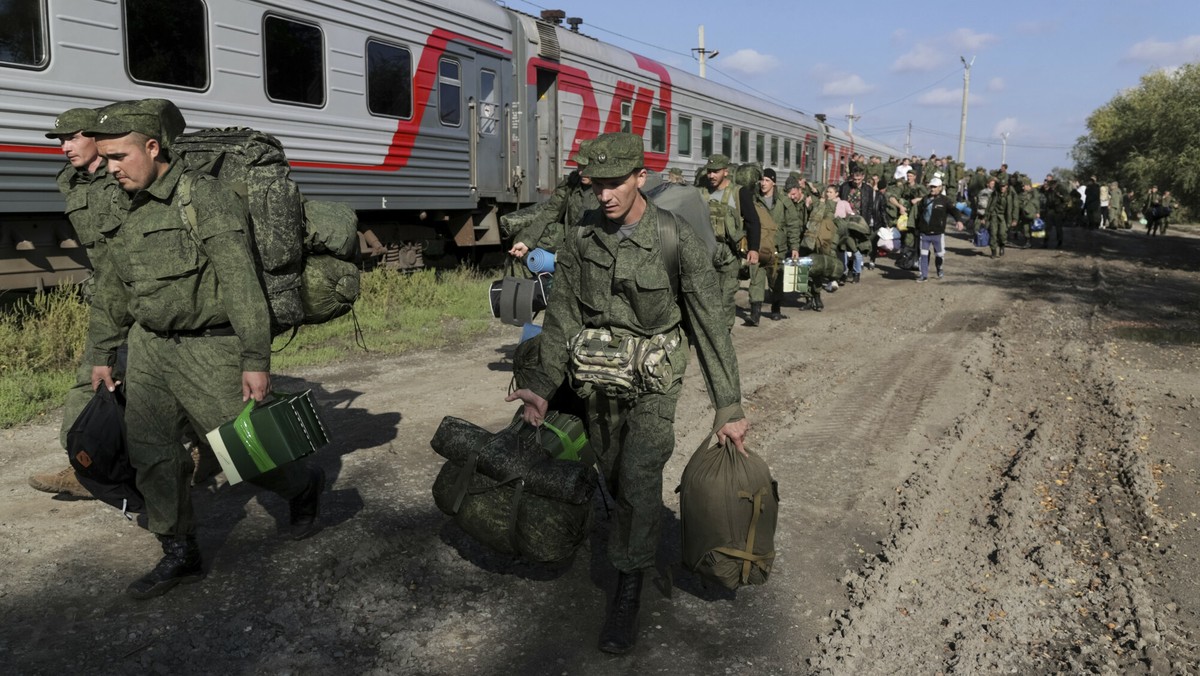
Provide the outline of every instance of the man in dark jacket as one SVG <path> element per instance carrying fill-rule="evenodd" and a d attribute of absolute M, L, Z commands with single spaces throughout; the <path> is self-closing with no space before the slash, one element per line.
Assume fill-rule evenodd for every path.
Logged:
<path fill-rule="evenodd" d="M 930 248 L 934 251 L 937 276 L 939 280 L 944 278 L 944 257 L 945 245 L 944 236 L 947 217 L 953 217 L 958 231 L 962 231 L 964 227 L 962 217 L 951 200 L 943 192 L 943 181 L 935 176 L 928 181 L 930 193 L 919 202 L 915 211 L 916 230 L 919 234 L 920 263 L 919 263 L 920 275 L 916 282 L 924 282 L 928 280 Z"/>

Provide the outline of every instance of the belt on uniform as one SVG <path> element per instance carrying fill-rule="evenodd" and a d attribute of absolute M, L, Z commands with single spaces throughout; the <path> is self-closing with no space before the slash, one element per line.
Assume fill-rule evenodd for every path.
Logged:
<path fill-rule="evenodd" d="M 222 324 L 199 329 L 168 331 L 150 331 L 155 335 L 160 338 L 173 340 L 177 342 L 182 338 L 209 337 L 223 337 L 234 336 L 237 334 L 231 324 Z"/>

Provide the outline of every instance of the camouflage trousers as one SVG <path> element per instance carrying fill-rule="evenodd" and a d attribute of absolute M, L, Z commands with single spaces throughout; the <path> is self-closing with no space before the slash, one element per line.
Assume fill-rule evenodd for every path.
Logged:
<path fill-rule="evenodd" d="M 674 449 L 674 419 L 681 383 L 677 382 L 667 394 L 644 394 L 631 401 L 611 399 L 597 393 L 586 399 L 589 438 L 597 456 L 599 468 L 615 501 L 608 544 L 609 561 L 621 572 L 631 572 L 653 567 L 660 538 L 662 511 L 663 470 Z"/>
<path fill-rule="evenodd" d="M 987 220 L 986 228 L 990 236 L 990 248 L 992 252 L 996 252 L 1007 245 L 1007 238 L 1008 224 L 1001 218 Z"/>
<path fill-rule="evenodd" d="M 150 532 L 163 535 L 186 535 L 195 533 L 196 524 L 191 502 L 190 482 L 194 467 L 191 456 L 180 442 L 179 421 L 186 417 L 194 429 L 209 431 L 236 417 L 243 410 L 240 356 L 240 340 L 237 336 L 164 338 L 148 332 L 136 325 L 129 332 L 129 354 L 126 378 L 126 410 L 127 446 L 131 461 L 137 471 L 137 486 L 145 497 Z M 307 485 L 308 475 L 305 460 L 287 464 L 247 481 L 289 499 L 300 494 Z"/>
<path fill-rule="evenodd" d="M 773 257 L 772 262 L 765 264 L 758 264 L 750 266 L 751 270 L 751 276 L 748 290 L 750 303 L 762 303 L 766 301 L 769 295 L 771 302 L 777 304 L 781 302 L 783 297 L 782 290 L 783 279 L 778 257 Z"/>

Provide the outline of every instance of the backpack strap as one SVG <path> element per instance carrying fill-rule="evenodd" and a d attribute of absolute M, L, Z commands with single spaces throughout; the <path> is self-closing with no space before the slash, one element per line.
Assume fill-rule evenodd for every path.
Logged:
<path fill-rule="evenodd" d="M 678 220 L 673 213 L 662 209 L 658 209 L 658 229 L 662 256 L 670 281 L 673 297 L 677 297 L 679 292 L 679 278 L 681 274 L 681 264 L 679 252 L 680 240 L 678 225 Z"/>
<path fill-rule="evenodd" d="M 198 216 L 194 205 L 192 202 L 192 196 L 195 178 L 190 172 L 185 171 L 181 176 L 179 180 L 176 188 L 180 196 L 180 205 L 184 221 L 192 227 L 193 231 L 198 227 Z"/>

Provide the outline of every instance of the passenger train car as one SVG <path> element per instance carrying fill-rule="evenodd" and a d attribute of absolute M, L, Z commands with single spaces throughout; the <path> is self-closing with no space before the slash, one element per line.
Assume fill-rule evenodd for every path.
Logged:
<path fill-rule="evenodd" d="M 474 259 L 484 250 L 499 251 L 498 215 L 546 197 L 572 166 L 570 157 L 581 141 L 609 131 L 629 131 L 644 136 L 648 169 L 657 173 L 678 165 L 690 176 L 714 152 L 729 155 L 735 162 L 758 161 L 783 173 L 798 169 L 815 181 L 837 180 L 850 152 L 897 154 L 892 148 L 859 142 L 813 118 L 615 47 L 563 26 L 554 15 L 534 17 L 482 0 L 25 0 L 0 1 L 0 289 L 40 286 L 85 274 L 86 256 L 76 245 L 53 177 L 65 162 L 57 145 L 42 135 L 60 111 L 137 98 L 170 98 L 181 107 L 191 128 L 247 126 L 271 133 L 282 141 L 302 190 L 310 198 L 345 202 L 357 209 L 364 248 L 392 266 L 413 267 L 447 258 Z"/>

